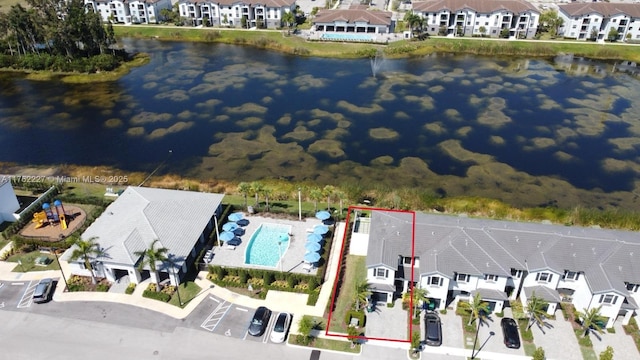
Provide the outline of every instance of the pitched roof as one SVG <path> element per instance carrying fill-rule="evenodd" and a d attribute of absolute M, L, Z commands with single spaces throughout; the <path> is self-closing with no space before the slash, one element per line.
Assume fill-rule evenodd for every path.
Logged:
<path fill-rule="evenodd" d="M 313 20 L 313 24 L 320 23 L 332 23 L 336 21 L 344 21 L 348 23 L 363 22 L 373 25 L 390 25 L 391 21 L 392 13 L 385 11 L 372 11 L 360 9 L 338 9 L 334 10 L 330 9 L 326 9 L 322 10 L 319 10 Z"/>
<path fill-rule="evenodd" d="M 274 8 L 291 7 L 295 2 L 295 0 L 178 0 L 179 3 L 208 4 L 215 4 L 227 6 L 237 5 L 256 6 L 262 5 L 266 7 L 276 7 Z"/>
<path fill-rule="evenodd" d="M 529 11 L 538 13 L 537 8 L 527 1 L 521 0 L 430 0 L 428 1 L 417 1 L 413 2 L 412 7 L 413 11 L 418 12 L 429 12 L 436 13 L 443 10 L 456 11 L 466 9 L 472 10 L 476 12 L 485 14 L 500 11 L 508 11 L 516 13 L 521 13 Z"/>
<path fill-rule="evenodd" d="M 420 258 L 420 275 L 436 273 L 452 278 L 455 272 L 477 275 L 488 274 L 510 276 L 511 269 L 526 270 L 530 272 L 548 270 L 562 275 L 565 271 L 583 272 L 593 293 L 613 291 L 626 295 L 626 282 L 640 285 L 640 238 L 635 232 L 541 224 L 489 220 L 419 213 L 415 213 L 414 255 Z M 367 265 L 377 262 L 396 268 L 398 255 L 408 256 L 411 251 L 411 220 L 414 214 L 388 211 L 373 211 L 372 216 Z"/>
<path fill-rule="evenodd" d="M 621 14 L 625 14 L 634 18 L 640 18 L 640 4 L 632 3 L 619 3 L 597 2 L 587 2 L 585 3 L 577 3 L 563 4 L 558 6 L 560 11 L 570 16 L 581 16 L 596 13 L 603 15 L 605 17 L 609 17 Z"/>
<path fill-rule="evenodd" d="M 534 286 L 530 287 L 524 287 L 523 290 L 528 300 L 531 296 L 535 294 L 535 296 L 549 303 L 557 303 L 561 302 L 561 298 L 557 290 L 544 286 Z"/>
<path fill-rule="evenodd" d="M 107 255 L 101 259 L 104 263 L 135 265 L 140 258 L 133 253 L 147 249 L 154 240 L 158 239 L 161 246 L 169 249 L 169 253 L 182 260 L 187 257 L 222 201 L 224 195 L 195 192 L 138 187 L 128 187 L 117 199 L 106 208 L 104 212 L 82 235 L 83 239 L 97 237 L 96 241 Z"/>

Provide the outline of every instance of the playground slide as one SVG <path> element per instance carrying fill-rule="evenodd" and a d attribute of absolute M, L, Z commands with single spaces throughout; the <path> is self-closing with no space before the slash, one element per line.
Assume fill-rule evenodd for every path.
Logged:
<path fill-rule="evenodd" d="M 67 228 L 67 224 L 65 214 L 61 214 L 59 217 L 59 222 L 62 230 L 66 230 Z"/>

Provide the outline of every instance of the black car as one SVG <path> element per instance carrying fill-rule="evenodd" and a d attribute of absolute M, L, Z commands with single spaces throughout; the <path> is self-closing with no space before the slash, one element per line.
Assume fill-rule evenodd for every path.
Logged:
<path fill-rule="evenodd" d="M 248 334 L 254 336 L 262 336 L 265 331 L 272 313 L 267 307 L 261 306 L 255 312 L 248 329 Z"/>
<path fill-rule="evenodd" d="M 519 349 L 520 347 L 520 341 L 518 331 L 517 324 L 515 320 L 511 318 L 503 318 L 501 321 L 501 325 L 503 333 L 504 339 L 504 343 L 508 348 Z"/>
<path fill-rule="evenodd" d="M 442 333 L 441 322 L 439 316 L 434 312 L 429 312 L 424 315 L 425 329 L 425 341 L 426 345 L 433 346 L 440 346 L 442 343 Z"/>

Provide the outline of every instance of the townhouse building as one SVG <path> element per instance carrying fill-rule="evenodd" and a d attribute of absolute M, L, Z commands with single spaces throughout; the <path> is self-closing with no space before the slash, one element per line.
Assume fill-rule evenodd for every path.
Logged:
<path fill-rule="evenodd" d="M 282 17 L 284 13 L 295 11 L 295 0 L 184 0 L 180 0 L 178 5 L 180 16 L 189 20 L 196 26 L 202 25 L 207 26 L 225 26 L 238 28 L 243 26 L 247 28 L 255 27 L 272 29 L 282 27 Z"/>
<path fill-rule="evenodd" d="M 368 228 L 368 241 L 364 247 L 363 233 L 355 237 L 357 252 L 366 255 L 367 277 L 373 300 L 379 302 L 391 302 L 413 286 L 428 290 L 428 308 L 443 309 L 461 299 L 468 299 L 477 294 L 488 303 L 493 312 L 500 312 L 513 301 L 521 301 L 524 305 L 532 295 L 548 301 L 547 312 L 553 315 L 561 302 L 572 303 L 579 311 L 600 307 L 600 312 L 607 320 L 606 326 L 611 327 L 617 319 L 625 325 L 638 310 L 640 279 L 640 237 L 634 232 L 571 227 L 541 224 L 496 221 L 430 214 L 382 211 L 372 211 Z"/>
<path fill-rule="evenodd" d="M 540 14 L 536 7 L 524 0 L 429 0 L 427 1 L 415 1 L 412 5 L 412 11 L 424 20 L 423 30 L 431 35 L 474 36 L 482 36 L 499 37 L 503 35 L 503 31 L 508 33 L 508 37 L 532 39 L 536 34 L 539 22 Z"/>
<path fill-rule="evenodd" d="M 353 5 L 348 9 L 327 9 L 319 10 L 313 20 L 313 30 L 321 32 L 356 33 L 383 34 L 393 33 L 394 23 L 392 19 L 392 12 L 382 11 L 368 11 L 365 6 L 359 5 Z"/>
<path fill-rule="evenodd" d="M 600 2 L 596 3 L 572 3 L 559 5 L 558 16 L 563 20 L 563 24 L 559 29 L 558 34 L 566 38 L 581 40 L 603 41 L 609 38 L 609 34 L 614 30 L 616 35 L 615 40 L 640 40 L 640 4 L 634 3 L 617 3 Z"/>
<path fill-rule="evenodd" d="M 160 12 L 163 9 L 172 9 L 171 0 L 84 0 L 85 9 L 99 13 L 104 21 L 110 21 L 118 23 L 131 24 L 144 24 L 157 23 L 162 20 Z"/>

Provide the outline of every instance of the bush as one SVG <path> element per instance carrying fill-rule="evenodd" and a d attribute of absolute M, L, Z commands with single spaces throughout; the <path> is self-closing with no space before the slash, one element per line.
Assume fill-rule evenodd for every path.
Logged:
<path fill-rule="evenodd" d="M 136 285 L 135 283 L 130 283 L 127 287 L 125 291 L 125 293 L 130 295 L 131 294 L 135 291 Z"/>
<path fill-rule="evenodd" d="M 504 316 L 504 311 L 499 312 L 495 313 L 496 316 L 500 318 L 503 318 Z"/>
<path fill-rule="evenodd" d="M 365 321 L 366 317 L 364 311 L 349 310 L 345 316 L 345 322 L 348 326 L 350 323 L 352 318 L 357 318 L 358 320 L 358 326 L 363 327 L 365 326 Z"/>
<path fill-rule="evenodd" d="M 440 310 L 440 312 L 442 315 L 446 315 L 447 313 L 447 309 L 445 308 L 446 309 Z"/>
<path fill-rule="evenodd" d="M 99 292 L 108 292 L 110 285 L 108 284 L 101 283 L 96 286 L 96 291 Z"/>
<path fill-rule="evenodd" d="M 247 283 L 249 275 L 247 271 L 241 271 L 239 274 L 239 282 L 244 285 L 245 284 Z"/>
<path fill-rule="evenodd" d="M 308 297 L 307 305 L 311 306 L 315 306 L 319 297 L 319 293 L 318 291 L 314 291 L 310 293 Z"/>
<path fill-rule="evenodd" d="M 541 347 L 537 347 L 533 354 L 533 360 L 545 360 L 545 352 L 543 348 Z"/>
<path fill-rule="evenodd" d="M 144 297 L 164 302 L 168 302 L 171 298 L 171 296 L 165 293 L 147 290 L 146 289 L 143 293 L 143 297 Z"/>

